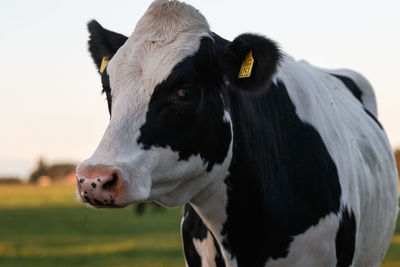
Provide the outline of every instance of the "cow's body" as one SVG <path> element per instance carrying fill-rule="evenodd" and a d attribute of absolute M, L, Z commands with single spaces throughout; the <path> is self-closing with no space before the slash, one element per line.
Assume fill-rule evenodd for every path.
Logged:
<path fill-rule="evenodd" d="M 102 75 L 104 89 L 108 98 L 111 120 L 101 143 L 92 157 L 80 165 L 77 172 L 79 197 L 94 206 L 122 206 L 146 200 L 156 201 L 168 206 L 186 204 L 182 225 L 182 235 L 187 266 L 379 266 L 389 245 L 397 214 L 397 175 L 391 149 L 384 132 L 377 119 L 376 103 L 372 88 L 361 75 L 348 70 L 326 71 L 281 55 L 273 42 L 261 36 L 245 34 L 230 42 L 210 31 L 207 23 L 198 11 L 185 4 L 160 0 L 152 4 L 129 39 L 105 30 L 94 22 L 89 25 L 91 34 L 90 51 Z M 243 78 L 238 75 L 241 63 L 250 50 L 254 56 L 254 65 L 250 75 Z M 113 57 L 105 70 L 101 64 L 101 56 Z"/>
<path fill-rule="evenodd" d="M 226 182 L 232 189 L 228 191 L 228 202 L 232 199 L 232 207 L 228 212 L 229 231 L 222 235 L 222 243 L 230 244 L 229 252 L 239 256 L 235 259 L 243 266 L 284 266 L 378 266 L 386 252 L 396 219 L 397 197 L 397 182 L 391 150 L 381 126 L 374 117 L 376 106 L 372 89 L 361 76 L 351 71 L 326 71 L 315 68 L 303 62 L 297 62 L 285 57 L 276 75 L 270 92 L 262 96 L 243 95 L 237 92 L 229 96 L 235 138 L 233 164 Z M 192 225 L 189 232 L 183 234 L 193 235 L 192 239 L 184 238 L 187 247 L 193 246 L 190 241 L 198 243 L 201 239 L 211 243 L 199 225 L 201 218 L 192 212 L 185 213 L 183 224 Z M 357 87 L 362 91 L 360 101 L 343 82 L 346 79 L 363 83 L 364 87 Z M 186 251 L 189 263 L 197 258 L 206 258 L 201 250 Z M 380 205 L 389 207 L 386 212 L 380 209 Z M 193 232 L 193 228 L 198 230 L 200 234 L 196 236 Z M 293 127 L 294 121 L 298 121 L 299 127 Z M 219 253 L 210 256 L 217 259 Z M 333 75 L 340 75 L 341 80 Z"/>

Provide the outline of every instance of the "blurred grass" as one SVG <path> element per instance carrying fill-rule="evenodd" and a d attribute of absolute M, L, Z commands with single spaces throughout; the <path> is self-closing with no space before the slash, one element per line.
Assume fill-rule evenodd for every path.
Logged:
<path fill-rule="evenodd" d="M 76 201 L 74 186 L 59 185 L 43 188 L 28 185 L 4 186 L 0 185 L 0 266 L 90 266 L 150 266 L 154 267 L 167 266 L 184 266 L 179 229 L 180 225 L 181 208 L 159 210 L 149 207 L 144 216 L 139 216 L 135 214 L 132 207 L 115 210 L 106 209 L 102 210 L 95 210 L 84 206 Z"/>
<path fill-rule="evenodd" d="M 383 262 L 381 266 L 384 267 L 400 267 L 400 221 L 398 218 L 396 228 L 394 236 L 393 236 L 391 244 Z"/>
<path fill-rule="evenodd" d="M 10 267 L 31 266 L 55 266 L 60 267 L 69 266 L 123 267 L 127 266 L 134 267 L 164 267 L 184 266 L 179 228 L 180 226 L 181 208 L 166 209 L 161 211 L 150 207 L 142 217 L 135 214 L 132 207 L 116 210 L 95 210 L 84 206 L 76 201 L 74 186 L 58 185 L 42 188 L 29 185 L 0 185 L 0 266 Z M 397 230 L 382 267 L 400 267 L 400 223 L 398 222 Z"/>
<path fill-rule="evenodd" d="M 32 185 L 20 185 L 0 185 L 0 209 L 32 208 L 55 207 L 66 207 L 79 206 L 79 203 L 76 198 L 75 194 L 75 186 L 58 184 L 47 187 L 40 187 Z"/>

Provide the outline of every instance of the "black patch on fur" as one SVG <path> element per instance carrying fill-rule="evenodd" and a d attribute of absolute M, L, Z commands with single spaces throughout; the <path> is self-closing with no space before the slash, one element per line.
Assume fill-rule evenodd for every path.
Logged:
<path fill-rule="evenodd" d="M 336 237 L 336 249 L 337 267 L 344 267 L 351 266 L 353 259 L 355 250 L 356 234 L 356 222 L 355 217 L 353 211 L 346 208 L 342 213 L 342 218 L 340 222 L 338 231 Z"/>
<path fill-rule="evenodd" d="M 296 109 L 289 96 L 285 86 L 281 81 L 276 84 L 272 83 L 267 93 L 260 95 L 249 95 L 237 90 L 230 90 L 226 95 L 229 99 L 234 132 L 233 157 L 230 169 L 230 175 L 226 180 L 228 191 L 228 204 L 227 208 L 228 220 L 224 225 L 222 234 L 226 237 L 223 241 L 224 247 L 230 250 L 237 260 L 239 266 L 264 266 L 266 261 L 270 258 L 275 259 L 287 257 L 289 244 L 293 241 L 293 236 L 303 233 L 312 226 L 317 224 L 320 219 L 332 213 L 338 213 L 340 206 L 341 189 L 336 166 L 329 153 L 319 133 L 313 126 L 302 121 L 296 113 Z"/>
<path fill-rule="evenodd" d="M 349 90 L 353 95 L 356 98 L 362 103 L 362 92 L 360 89 L 353 80 L 348 77 L 342 75 L 336 74 L 330 74 L 333 76 L 337 78 L 343 82 L 344 84 Z"/>
<path fill-rule="evenodd" d="M 99 72 L 103 57 L 107 57 L 111 59 L 120 47 L 125 43 L 128 38 L 123 35 L 106 29 L 101 26 L 96 20 L 91 20 L 88 24 L 89 37 L 88 46 L 89 51 L 96 66 Z M 111 105 L 112 101 L 110 84 L 109 81 L 109 77 L 107 73 L 107 67 L 101 74 L 102 83 L 103 87 L 102 93 L 105 93 L 107 98 L 108 108 L 111 117 Z"/>
<path fill-rule="evenodd" d="M 205 239 L 209 231 L 195 211 L 190 204 L 186 204 L 184 210 L 184 221 L 182 225 L 182 235 L 185 258 L 187 262 L 190 267 L 201 267 L 201 258 L 193 244 L 193 238 L 201 241 Z M 216 253 L 215 262 L 217 267 L 225 267 L 225 263 L 222 256 L 219 246 L 213 235 L 214 245 L 216 249 Z"/>
<path fill-rule="evenodd" d="M 110 83 L 109 78 L 109 76 L 107 72 L 107 67 L 102 74 L 101 76 L 102 84 L 103 88 L 102 93 L 105 93 L 106 95 L 106 96 L 108 107 L 109 113 L 111 118 L 112 99 Z"/>
<path fill-rule="evenodd" d="M 182 225 L 182 235 L 183 243 L 185 258 L 187 262 L 190 267 L 201 267 L 201 258 L 197 252 L 194 246 L 193 242 L 193 238 L 203 240 L 207 235 L 207 229 L 204 225 L 201 220 L 193 209 L 189 204 L 186 204 L 184 211 L 184 221 Z"/>
<path fill-rule="evenodd" d="M 98 70 L 100 69 L 101 63 L 104 56 L 111 58 L 117 51 L 126 41 L 128 37 L 118 33 L 108 30 L 104 28 L 95 20 L 91 20 L 88 24 L 88 30 L 90 34 L 88 43 L 89 51 L 91 55 Z"/>
<path fill-rule="evenodd" d="M 376 122 L 379 127 L 383 130 L 383 128 L 381 124 L 378 120 L 370 111 L 365 108 L 364 107 L 364 111 Z"/>
<path fill-rule="evenodd" d="M 95 189 L 97 185 L 96 183 L 91 183 L 92 188 Z"/>
<path fill-rule="evenodd" d="M 216 249 L 216 254 L 215 259 L 216 267 L 224 267 L 226 266 L 225 263 L 220 247 L 217 241 L 213 235 L 213 237 L 214 245 Z M 211 231 L 210 232 L 212 235 Z"/>
<path fill-rule="evenodd" d="M 145 123 L 141 128 L 138 143 L 143 144 L 143 149 L 149 149 L 153 146 L 164 147 L 168 146 L 179 153 L 180 160 L 186 160 L 193 155 L 200 155 L 203 160 L 208 163 L 207 171 L 211 170 L 214 164 L 221 164 L 227 155 L 231 138 L 230 124 L 223 121 L 224 111 L 223 101 L 221 96 L 222 76 L 219 70 L 213 42 L 210 38 L 202 38 L 198 53 L 188 57 L 176 65 L 166 80 L 157 85 L 151 97 Z M 186 95 L 182 97 L 177 96 L 176 91 L 180 89 L 185 89 Z"/>
<path fill-rule="evenodd" d="M 246 33 L 238 36 L 229 44 L 222 57 L 221 63 L 223 72 L 233 86 L 249 92 L 261 92 L 266 89 L 267 89 L 271 79 L 277 68 L 281 55 L 280 51 L 275 42 L 260 35 Z M 243 62 L 250 50 L 252 51 L 254 62 L 250 77 L 244 78 L 237 78 Z"/>

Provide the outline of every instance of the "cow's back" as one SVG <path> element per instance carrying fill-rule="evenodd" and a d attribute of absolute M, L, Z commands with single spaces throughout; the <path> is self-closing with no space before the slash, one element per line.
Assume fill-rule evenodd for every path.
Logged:
<path fill-rule="evenodd" d="M 353 96 L 358 99 L 369 112 L 376 117 L 378 116 L 376 99 L 375 94 L 373 88 L 367 79 L 361 74 L 353 70 L 347 69 L 325 69 L 312 66 L 307 62 L 303 60 L 299 61 L 299 65 L 305 65 L 313 68 L 324 73 L 330 74 L 340 80 Z"/>

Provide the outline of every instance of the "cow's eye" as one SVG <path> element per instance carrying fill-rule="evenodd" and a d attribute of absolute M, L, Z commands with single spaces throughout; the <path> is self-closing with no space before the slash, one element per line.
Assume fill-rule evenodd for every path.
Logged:
<path fill-rule="evenodd" d="M 175 101 L 177 101 L 181 103 L 186 103 L 192 100 L 195 98 L 198 92 L 193 85 L 187 84 L 185 84 L 178 87 L 177 86 L 174 92 L 173 90 L 172 99 Z"/>
<path fill-rule="evenodd" d="M 175 93 L 176 97 L 181 98 L 186 97 L 187 95 L 187 90 L 185 89 L 178 89 Z"/>

